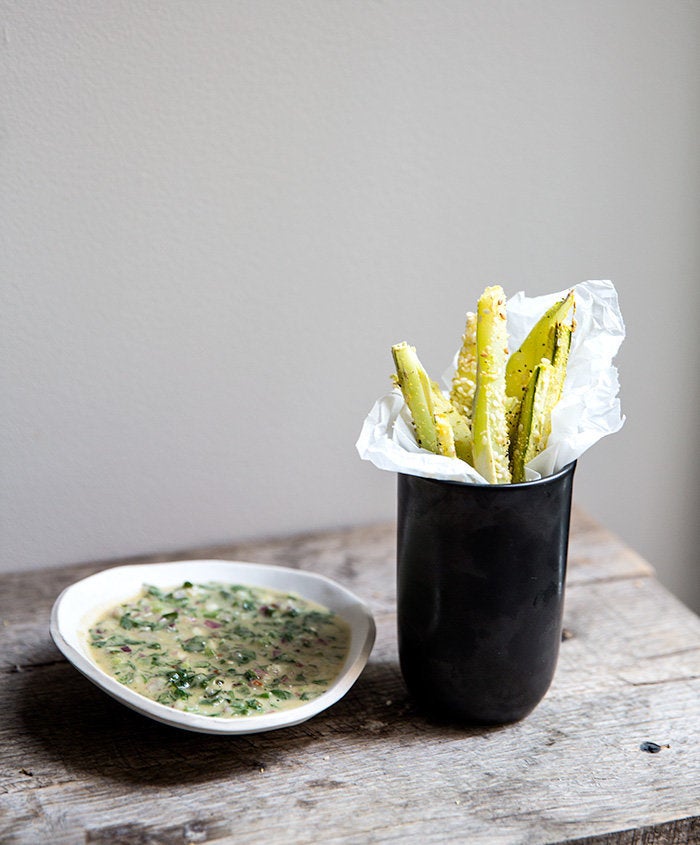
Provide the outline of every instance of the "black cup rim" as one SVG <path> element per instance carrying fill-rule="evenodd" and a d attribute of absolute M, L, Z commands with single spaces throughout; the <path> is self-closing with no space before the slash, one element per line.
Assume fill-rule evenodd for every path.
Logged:
<path fill-rule="evenodd" d="M 473 482 L 466 482 L 443 479 L 437 479 L 410 473 L 399 473 L 399 475 L 410 476 L 421 479 L 423 482 L 441 485 L 451 485 L 451 486 L 478 489 L 518 490 L 541 486 L 550 483 L 554 483 L 562 477 L 573 472 L 578 461 L 575 459 L 555 473 L 540 478 L 535 480 L 516 483 L 494 484 L 484 484 Z"/>

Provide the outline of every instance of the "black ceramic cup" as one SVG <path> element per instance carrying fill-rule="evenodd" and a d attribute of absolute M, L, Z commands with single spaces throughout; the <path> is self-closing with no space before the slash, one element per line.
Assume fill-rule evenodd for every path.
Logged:
<path fill-rule="evenodd" d="M 469 484 L 436 480 L 404 474 L 398 474 L 398 517 L 397 576 L 398 636 L 401 670 L 409 692 L 424 712 L 468 724 L 504 724 L 522 719 L 534 709 L 548 690 L 556 669 L 561 633 L 573 479 L 575 461 L 557 473 L 534 482 L 503 485 Z"/>

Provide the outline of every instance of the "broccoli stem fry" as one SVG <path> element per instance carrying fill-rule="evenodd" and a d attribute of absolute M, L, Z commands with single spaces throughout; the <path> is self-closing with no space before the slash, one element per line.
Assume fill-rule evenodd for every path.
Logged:
<path fill-rule="evenodd" d="M 552 359 L 553 369 L 548 389 L 547 404 L 547 413 L 544 423 L 544 447 L 546 447 L 551 430 L 551 415 L 554 408 L 562 396 L 572 338 L 573 327 L 565 323 L 557 323 L 554 330 L 554 351 Z"/>
<path fill-rule="evenodd" d="M 476 337 L 477 315 L 472 312 L 467 312 L 465 330 L 462 339 L 462 345 L 458 354 L 457 364 L 451 386 L 450 399 L 455 409 L 464 416 L 471 423 L 474 393 L 476 384 Z"/>
<path fill-rule="evenodd" d="M 449 457 L 457 457 L 455 445 L 454 433 L 447 414 L 439 412 L 435 412 L 434 419 L 438 444 L 438 450 L 440 454 Z"/>
<path fill-rule="evenodd" d="M 566 297 L 557 302 L 546 311 L 533 327 L 519 348 L 511 354 L 506 367 L 506 391 L 509 396 L 513 396 L 520 400 L 523 396 L 535 368 L 543 358 L 551 362 L 555 347 L 555 337 L 554 330 L 557 323 L 563 323 L 574 306 L 574 291 L 570 290 Z"/>
<path fill-rule="evenodd" d="M 396 369 L 396 380 L 411 414 L 418 444 L 431 452 L 438 453 L 438 439 L 434 419 L 434 415 L 431 384 L 414 348 L 403 342 L 392 346 L 392 353 Z"/>
<path fill-rule="evenodd" d="M 550 387 L 554 372 L 554 367 L 548 360 L 542 359 L 533 372 L 524 395 L 516 431 L 516 437 L 513 449 L 512 471 L 513 483 L 525 482 L 525 465 L 545 448 L 547 437 L 547 425 L 551 412 L 551 406 L 549 405 Z"/>
<path fill-rule="evenodd" d="M 508 437 L 506 417 L 506 375 L 507 341 L 505 295 L 501 286 L 486 287 L 478 302 L 477 315 L 477 356 L 476 385 L 473 408 L 472 435 L 473 465 L 488 483 L 509 483 L 511 479 L 508 456 Z"/>
<path fill-rule="evenodd" d="M 433 404 L 435 415 L 442 414 L 452 428 L 455 452 L 457 457 L 468 463 L 472 463 L 472 438 L 470 424 L 466 417 L 459 413 L 451 402 L 444 395 L 436 382 L 431 382 Z"/>

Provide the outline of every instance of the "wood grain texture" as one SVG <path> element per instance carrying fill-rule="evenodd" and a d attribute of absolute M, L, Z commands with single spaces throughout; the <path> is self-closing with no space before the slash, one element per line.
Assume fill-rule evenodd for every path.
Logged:
<path fill-rule="evenodd" d="M 597 836 L 578 839 L 566 845 L 687 845 L 700 842 L 700 817 L 684 819 L 664 825 L 626 831 L 610 836 Z"/>
<path fill-rule="evenodd" d="M 477 845 L 539 845 L 568 842 L 592 845 L 673 845 L 700 841 L 700 620 L 658 585 L 648 564 L 578 511 L 573 522 L 565 620 L 570 636 L 562 644 L 559 668 L 547 697 L 526 721 L 504 728 L 466 728 L 425 718 L 406 696 L 395 652 L 394 526 L 376 526 L 157 556 L 147 560 L 214 558 L 250 560 L 314 569 L 350 587 L 371 605 L 377 624 L 377 643 L 365 672 L 343 700 L 311 721 L 282 731 L 239 737 L 218 737 L 187 733 L 155 723 L 124 708 L 99 691 L 67 664 L 49 640 L 48 619 L 52 603 L 63 587 L 108 564 L 91 564 L 0 577 L 0 714 L 0 843 L 33 845 L 37 842 L 166 845 L 201 842 L 272 843 L 470 843 Z M 639 750 L 645 740 L 663 746 L 657 755 Z"/>

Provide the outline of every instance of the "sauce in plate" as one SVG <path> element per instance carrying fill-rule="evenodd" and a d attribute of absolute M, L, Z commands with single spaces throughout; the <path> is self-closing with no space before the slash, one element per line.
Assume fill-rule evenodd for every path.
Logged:
<path fill-rule="evenodd" d="M 267 588 L 212 582 L 197 585 L 188 581 L 171 590 L 146 585 L 137 597 L 108 611 L 89 630 L 88 644 L 93 661 L 107 674 L 142 695 L 176 709 L 197 714 L 230 718 L 273 712 L 298 706 L 324 693 L 340 673 L 349 650 L 350 629 L 346 622 L 327 608 L 295 595 Z"/>

